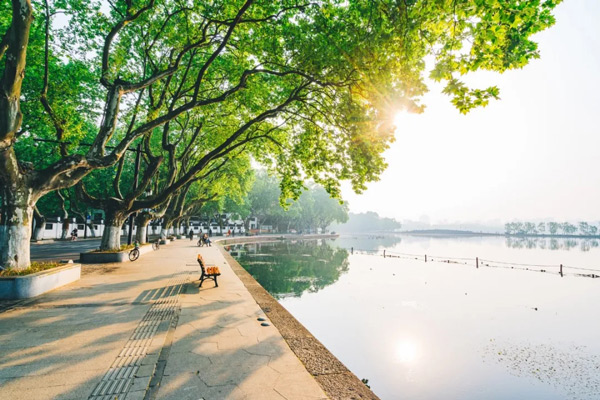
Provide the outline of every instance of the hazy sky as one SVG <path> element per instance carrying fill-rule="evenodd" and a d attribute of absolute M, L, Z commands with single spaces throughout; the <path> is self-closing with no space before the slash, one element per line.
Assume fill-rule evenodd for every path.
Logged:
<path fill-rule="evenodd" d="M 355 195 L 346 184 L 343 193 L 353 212 L 376 211 L 381 215 L 403 219 L 417 219 L 428 214 L 432 222 L 512 220 L 543 219 L 600 221 L 600 191 L 600 22 L 600 0 L 565 0 L 556 10 L 557 24 L 534 37 L 540 46 L 541 58 L 533 61 L 523 69 L 503 73 L 478 73 L 468 81 L 480 88 L 496 84 L 500 89 L 501 100 L 492 102 L 486 107 L 461 115 L 441 93 L 441 86 L 429 83 L 430 92 L 423 98 L 427 108 L 423 114 L 399 114 L 396 141 L 384 155 L 389 165 L 379 182 L 371 183 L 362 195 Z"/>

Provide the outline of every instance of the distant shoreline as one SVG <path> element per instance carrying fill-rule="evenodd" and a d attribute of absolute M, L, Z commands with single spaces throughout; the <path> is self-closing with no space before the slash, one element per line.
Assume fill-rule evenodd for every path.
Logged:
<path fill-rule="evenodd" d="M 539 238 L 572 239 L 600 239 L 600 235 L 576 235 L 554 234 L 556 235 L 548 234 L 517 234 L 495 233 L 477 232 L 471 231 L 455 230 L 434 229 L 430 230 L 417 230 L 394 232 L 400 234 L 416 236 L 495 236 L 521 238 Z"/>

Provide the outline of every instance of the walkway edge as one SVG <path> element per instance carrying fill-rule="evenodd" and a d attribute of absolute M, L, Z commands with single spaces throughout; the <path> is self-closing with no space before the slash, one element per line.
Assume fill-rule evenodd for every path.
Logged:
<path fill-rule="evenodd" d="M 217 246 L 234 272 L 272 323 L 279 331 L 290 348 L 321 387 L 326 394 L 332 399 L 363 399 L 380 400 L 377 396 L 340 361 L 275 299 L 224 249 L 220 242 L 216 242 Z"/>

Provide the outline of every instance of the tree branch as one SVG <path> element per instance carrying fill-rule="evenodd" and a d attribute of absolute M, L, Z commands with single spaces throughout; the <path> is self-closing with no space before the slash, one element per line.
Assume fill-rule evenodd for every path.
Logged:
<path fill-rule="evenodd" d="M 244 14 L 252 4 L 255 0 L 247 0 L 244 4 L 240 9 L 231 24 L 219 46 L 215 50 L 201 68 L 197 76 L 196 81 L 194 86 L 195 88 L 193 96 L 193 100 L 197 100 L 200 85 L 206 72 L 210 66 L 218 56 L 224 48 L 229 40 L 235 28 L 241 19 Z"/>
<path fill-rule="evenodd" d="M 0 60 L 1 60 L 9 47 L 9 46 L 10 26 L 3 36 L 1 41 L 0 42 Z"/>
<path fill-rule="evenodd" d="M 44 54 L 44 68 L 43 87 L 41 91 L 40 100 L 44 109 L 49 116 L 56 131 L 56 137 L 58 141 L 62 141 L 64 132 L 63 123 L 54 112 L 48 101 L 47 96 L 49 81 L 49 52 L 50 18 L 50 12 L 48 2 L 48 0 L 44 0 L 45 6 L 45 31 Z M 60 143 L 59 145 L 60 153 L 63 157 L 67 155 L 67 148 L 65 143 Z"/>
<path fill-rule="evenodd" d="M 106 37 L 103 49 L 102 60 L 101 83 L 108 88 L 114 86 L 108 81 L 109 67 L 109 55 L 112 42 L 123 27 L 140 17 L 143 13 L 154 7 L 154 0 L 150 0 L 148 4 L 138 10 L 135 14 L 131 15 L 130 16 L 129 11 L 131 4 L 127 3 L 127 17 L 126 17 L 120 21 L 114 26 Z"/>
<path fill-rule="evenodd" d="M 122 192 L 121 194 L 120 187 L 120 178 L 121 178 L 126 155 L 123 155 L 120 159 L 118 163 L 117 171 L 116 172 L 115 177 L 113 180 L 113 187 L 115 194 L 116 198 L 123 199 Z"/>

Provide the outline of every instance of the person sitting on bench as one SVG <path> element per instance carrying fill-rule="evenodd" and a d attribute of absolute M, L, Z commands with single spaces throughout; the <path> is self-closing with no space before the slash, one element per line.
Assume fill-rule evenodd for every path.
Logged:
<path fill-rule="evenodd" d="M 211 241 L 207 234 L 205 233 L 203 237 L 203 241 L 205 245 L 211 246 Z"/>

